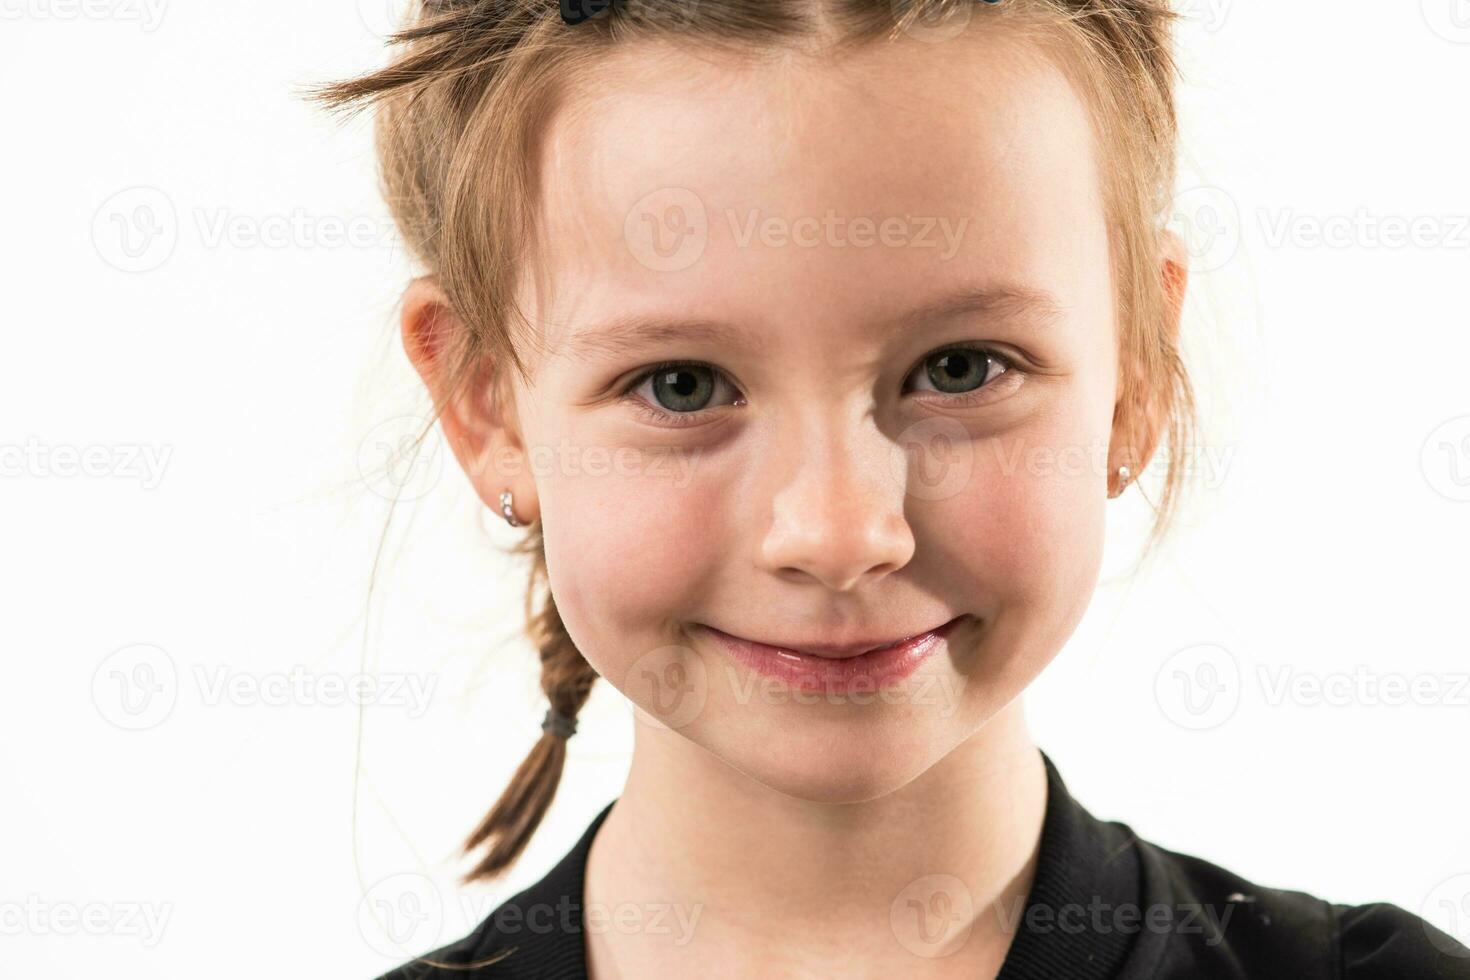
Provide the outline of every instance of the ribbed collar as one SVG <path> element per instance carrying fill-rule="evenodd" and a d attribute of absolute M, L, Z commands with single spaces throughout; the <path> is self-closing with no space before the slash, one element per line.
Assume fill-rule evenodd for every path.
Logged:
<path fill-rule="evenodd" d="M 1140 906 L 1141 872 L 1133 831 L 1120 823 L 1099 821 L 1070 795 L 1053 761 L 1041 751 L 1047 774 L 1048 794 L 1035 875 L 1023 914 L 997 980 L 1053 980 L 1059 976 L 1074 980 L 1110 980 L 1118 974 L 1137 936 L 1136 930 L 1118 929 L 1117 909 Z"/>
<path fill-rule="evenodd" d="M 996 980 L 1113 980 L 1118 974 L 1131 949 L 1137 931 L 1118 929 L 1113 914 L 1120 906 L 1138 906 L 1141 892 L 1140 865 L 1133 833 L 1125 825 L 1097 820 L 1070 795 L 1053 761 L 1042 751 L 1047 777 L 1048 793 L 1035 874 L 1022 917 L 1013 924 L 1016 934 Z M 586 980 L 587 969 L 582 908 L 587 856 L 596 833 L 617 800 L 612 801 L 599 812 L 570 851 L 542 880 L 510 900 L 511 904 L 551 909 L 558 923 L 571 925 L 569 933 L 558 929 L 530 931 L 514 957 L 545 980 Z"/>

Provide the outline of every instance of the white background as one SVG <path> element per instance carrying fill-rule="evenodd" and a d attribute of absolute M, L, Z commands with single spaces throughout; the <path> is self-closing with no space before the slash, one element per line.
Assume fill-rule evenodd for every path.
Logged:
<path fill-rule="evenodd" d="M 298 87 L 376 65 L 388 0 L 233 4 L 180 0 L 0 0 L 0 267 L 5 345 L 0 360 L 0 603 L 0 972 L 8 976 L 370 976 L 469 929 L 504 897 L 542 875 L 621 786 L 633 723 L 617 692 L 603 685 L 588 707 L 555 808 L 517 870 L 494 887 L 455 888 L 456 848 L 537 735 L 541 711 L 531 651 L 519 634 L 524 571 L 496 552 L 512 532 L 483 517 L 451 459 L 440 453 L 384 474 L 385 455 L 423 405 L 396 341 L 392 305 L 409 274 L 377 196 L 367 121 L 339 125 L 301 101 Z M 1191 511 L 1158 561 L 1130 576 L 1147 507 L 1134 490 L 1115 505 L 1106 580 L 1074 641 L 1028 694 L 1035 736 L 1091 811 L 1256 880 L 1345 902 L 1393 901 L 1463 935 L 1470 930 L 1470 700 L 1467 628 L 1470 540 L 1470 190 L 1463 96 L 1470 87 L 1470 3 L 1313 4 L 1194 2 L 1183 30 L 1185 158 L 1176 221 L 1196 253 L 1187 333 L 1209 421 Z M 346 683 L 365 668 L 382 682 L 363 720 L 358 784 L 359 711 L 337 691 L 280 688 L 295 672 L 316 683 Z M 1277 684 L 1355 683 L 1419 685 L 1407 704 L 1371 687 L 1324 699 Z M 405 492 L 387 540 L 366 650 L 367 584 L 392 493 Z"/>

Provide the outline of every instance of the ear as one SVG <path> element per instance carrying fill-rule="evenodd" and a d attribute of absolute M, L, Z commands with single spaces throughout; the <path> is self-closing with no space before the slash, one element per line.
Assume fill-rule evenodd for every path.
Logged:
<path fill-rule="evenodd" d="M 1109 456 L 1108 491 L 1110 497 L 1119 495 L 1126 486 L 1119 478 L 1118 467 L 1128 466 L 1131 483 L 1150 462 L 1162 438 L 1172 406 L 1168 391 L 1162 387 L 1169 383 L 1168 379 L 1148 377 L 1146 366 L 1131 352 L 1127 352 L 1119 359 L 1122 370 L 1132 372 L 1132 379 L 1120 378 L 1120 395 L 1115 408 Z M 1158 273 L 1162 289 L 1161 329 L 1168 344 L 1177 346 L 1188 280 L 1188 251 L 1181 237 L 1172 230 L 1161 228 Z"/>
<path fill-rule="evenodd" d="M 530 473 L 509 378 L 489 363 L 477 365 L 468 380 L 453 378 L 449 355 L 455 348 L 453 339 L 468 329 L 433 276 L 412 280 L 404 294 L 400 321 L 402 341 L 407 355 L 436 403 L 445 403 L 440 419 L 445 438 L 481 500 L 497 513 L 501 513 L 500 494 L 508 489 L 513 495 L 513 512 L 520 523 L 530 523 L 539 517 L 535 485 Z"/>

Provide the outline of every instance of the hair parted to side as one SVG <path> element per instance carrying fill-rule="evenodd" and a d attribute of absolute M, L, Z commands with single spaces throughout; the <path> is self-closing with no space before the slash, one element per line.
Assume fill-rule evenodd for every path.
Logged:
<path fill-rule="evenodd" d="M 1044 44 L 1061 45 L 1062 61 L 1091 110 L 1104 162 L 1103 180 L 1120 331 L 1119 398 L 1129 419 L 1142 419 L 1147 404 L 1166 422 L 1158 438 L 1168 456 L 1148 548 L 1164 533 L 1177 507 L 1195 427 L 1195 400 L 1177 341 L 1166 325 L 1169 286 L 1160 280 L 1162 222 L 1174 189 L 1176 138 L 1171 10 L 1166 0 L 1006 0 L 994 6 L 971 0 L 620 0 L 604 15 L 572 27 L 563 22 L 557 0 L 419 0 L 406 27 L 390 39 L 397 52 L 389 65 L 365 76 L 322 86 L 312 93 L 318 103 L 348 113 L 376 106 L 375 134 L 384 194 L 412 257 L 434 277 L 464 327 L 446 339 L 438 357 L 443 384 L 433 393 L 435 417 L 474 384 L 503 383 L 511 369 L 530 383 L 524 352 L 539 340 L 515 302 L 518 278 L 536 256 L 539 137 L 574 79 L 591 77 L 610 47 L 643 39 L 670 38 L 746 57 L 795 49 L 816 53 L 900 38 L 913 27 L 972 12 Z M 515 862 L 551 804 L 564 767 L 565 740 L 544 731 L 501 796 L 465 843 L 465 853 L 486 850 L 465 881 L 494 878 Z M 539 519 L 514 550 L 534 559 L 525 612 L 541 662 L 541 686 L 554 709 L 575 718 L 598 675 L 572 643 L 550 593 Z M 1135 475 L 1143 468 L 1138 460 L 1126 460 Z"/>

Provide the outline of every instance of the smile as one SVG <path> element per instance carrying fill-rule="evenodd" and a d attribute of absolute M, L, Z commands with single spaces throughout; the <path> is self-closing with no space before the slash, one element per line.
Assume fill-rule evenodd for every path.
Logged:
<path fill-rule="evenodd" d="M 843 692 L 872 691 L 898 682 L 912 674 L 924 661 L 947 648 L 947 637 L 966 616 L 962 615 L 930 630 L 875 646 L 859 644 L 843 646 L 806 644 L 801 647 L 770 644 L 733 635 L 703 624 L 698 624 L 717 644 L 732 659 L 764 676 L 782 680 L 800 689 Z"/>

